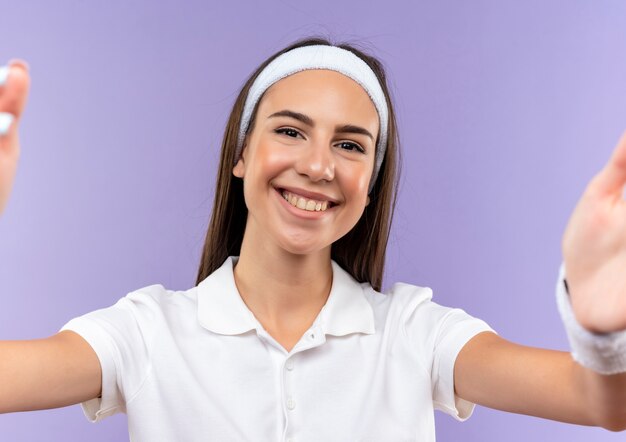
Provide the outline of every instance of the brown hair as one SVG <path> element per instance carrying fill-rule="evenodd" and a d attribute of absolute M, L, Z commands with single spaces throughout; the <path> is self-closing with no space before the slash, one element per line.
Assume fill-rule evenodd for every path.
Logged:
<path fill-rule="evenodd" d="M 400 172 L 399 143 L 395 116 L 383 66 L 377 59 L 348 44 L 334 45 L 324 38 L 312 37 L 300 40 L 274 54 L 259 66 L 247 80 L 236 99 L 226 125 L 223 140 L 213 208 L 200 263 L 196 284 L 198 284 L 222 265 L 228 256 L 240 254 L 248 211 L 245 203 L 243 191 L 243 181 L 233 175 L 232 170 L 235 163 L 235 156 L 239 126 L 245 102 L 249 89 L 260 72 L 274 59 L 284 53 L 296 48 L 311 45 L 325 45 L 336 46 L 350 51 L 365 61 L 376 75 L 384 92 L 389 110 L 388 139 L 385 153 L 376 182 L 370 194 L 370 201 L 356 225 L 345 235 L 332 244 L 331 258 L 360 282 L 369 282 L 375 290 L 381 291 L 387 244 L 397 197 L 397 186 Z M 260 99 L 251 115 L 251 124 L 246 133 L 252 132 Z"/>

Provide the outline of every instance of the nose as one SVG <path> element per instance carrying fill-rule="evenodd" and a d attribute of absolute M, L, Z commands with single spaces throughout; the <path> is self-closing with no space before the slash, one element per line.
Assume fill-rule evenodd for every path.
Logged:
<path fill-rule="evenodd" d="M 330 181 L 334 180 L 335 170 L 335 161 L 330 142 L 312 142 L 302 150 L 302 153 L 296 162 L 295 169 L 299 174 L 308 176 L 310 180 L 315 182 L 323 180 Z"/>

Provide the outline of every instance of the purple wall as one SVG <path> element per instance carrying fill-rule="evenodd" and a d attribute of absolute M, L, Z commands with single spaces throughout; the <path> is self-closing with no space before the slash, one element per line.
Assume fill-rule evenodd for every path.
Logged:
<path fill-rule="evenodd" d="M 386 63 L 395 97 L 403 145 L 404 171 L 389 253 L 385 287 L 398 280 L 432 287 L 440 304 L 461 307 L 491 324 L 505 338 L 523 344 L 558 349 L 568 349 L 554 300 L 554 287 L 561 258 L 560 243 L 565 224 L 588 180 L 604 165 L 626 124 L 626 5 L 621 1 L 431 2 L 316 1 L 220 2 L 91 2 L 3 1 L 0 11 L 0 62 L 19 56 L 31 62 L 32 89 L 22 128 L 23 153 L 12 198 L 0 223 L 1 339 L 29 339 L 50 336 L 72 317 L 110 305 L 130 291 L 156 282 L 174 290 L 192 287 L 211 206 L 218 151 L 227 113 L 243 80 L 266 56 L 296 39 L 315 32 L 338 39 L 361 42 Z M 438 436 L 441 441 L 526 441 L 531 440 L 622 441 L 623 435 L 477 407 L 473 417 L 463 425 L 437 412 Z M 61 409 L 0 415 L 0 440 L 14 441 L 127 440 L 126 415 L 118 415 L 96 425 L 88 423 L 77 405 Z"/>

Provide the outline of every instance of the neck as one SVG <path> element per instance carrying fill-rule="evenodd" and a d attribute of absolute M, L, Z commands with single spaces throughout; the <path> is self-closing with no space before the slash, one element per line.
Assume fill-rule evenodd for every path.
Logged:
<path fill-rule="evenodd" d="M 244 235 L 239 259 L 234 270 L 235 283 L 242 299 L 255 316 L 266 328 L 279 329 L 295 329 L 310 326 L 327 300 L 332 286 L 332 270 L 329 246 L 325 249 L 309 254 L 293 254 L 273 244 L 269 244 L 259 239 L 260 235 Z"/>

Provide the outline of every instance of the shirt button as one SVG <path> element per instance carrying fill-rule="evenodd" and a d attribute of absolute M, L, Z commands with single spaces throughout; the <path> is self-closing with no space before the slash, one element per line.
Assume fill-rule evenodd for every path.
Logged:
<path fill-rule="evenodd" d="M 287 370 L 293 370 L 294 366 L 294 363 L 292 359 L 288 359 L 286 362 L 285 366 Z"/>
<path fill-rule="evenodd" d="M 287 402 L 287 407 L 289 410 L 293 410 L 295 407 L 295 401 L 291 398 L 293 397 L 288 397 Z"/>
<path fill-rule="evenodd" d="M 290 437 L 286 439 L 286 442 L 295 442 L 295 439 Z"/>

